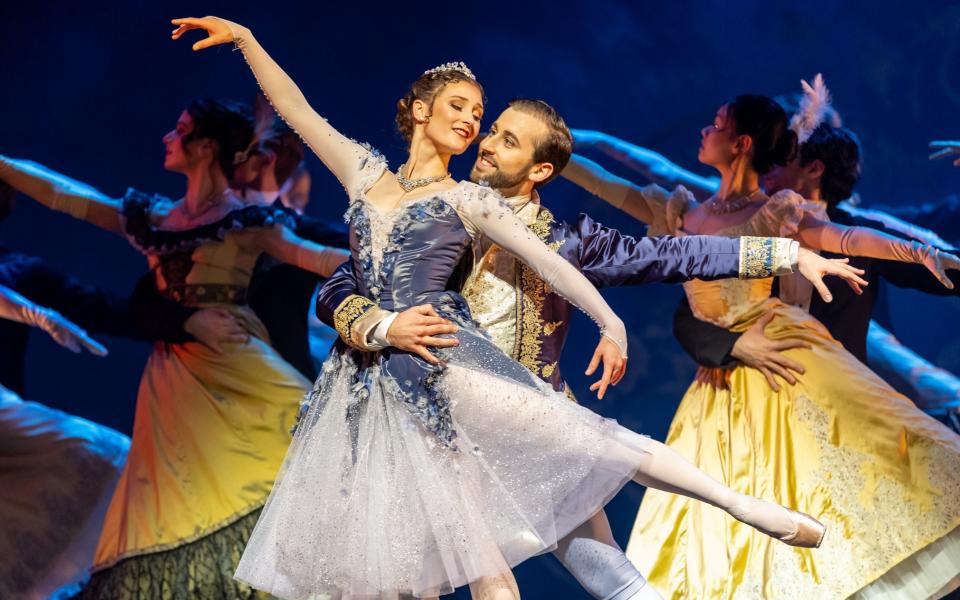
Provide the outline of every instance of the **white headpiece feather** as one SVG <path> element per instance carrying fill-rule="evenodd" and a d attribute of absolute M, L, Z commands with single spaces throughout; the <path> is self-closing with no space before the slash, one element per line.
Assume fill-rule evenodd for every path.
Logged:
<path fill-rule="evenodd" d="M 802 79 L 803 96 L 800 101 L 798 109 L 791 119 L 790 128 L 797 134 L 800 145 L 807 141 L 816 129 L 824 120 L 829 110 L 831 101 L 830 93 L 825 84 L 822 75 L 818 73 L 815 77 L 812 85 Z"/>

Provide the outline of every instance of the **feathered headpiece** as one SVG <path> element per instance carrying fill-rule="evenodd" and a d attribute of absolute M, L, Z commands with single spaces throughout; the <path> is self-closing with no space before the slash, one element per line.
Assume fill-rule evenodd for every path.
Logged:
<path fill-rule="evenodd" d="M 798 109 L 791 119 L 790 128 L 797 134 L 799 144 L 806 142 L 821 123 L 823 123 L 829 111 L 831 100 L 830 93 L 825 84 L 821 74 L 816 74 L 812 85 L 805 80 L 801 80 L 803 95 L 799 103 Z"/>

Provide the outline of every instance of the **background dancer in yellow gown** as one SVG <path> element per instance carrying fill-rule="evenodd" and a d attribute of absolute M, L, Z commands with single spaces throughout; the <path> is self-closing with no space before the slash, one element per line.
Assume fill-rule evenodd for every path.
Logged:
<path fill-rule="evenodd" d="M 745 331 L 768 313 L 774 313 L 766 332 L 771 339 L 799 339 L 808 346 L 787 350 L 784 355 L 807 367 L 795 384 L 773 392 L 762 372 L 742 365 L 729 369 L 702 369 L 680 404 L 666 443 L 710 474 L 743 493 L 769 494 L 783 502 L 795 502 L 835 531 L 816 552 L 776 547 L 735 524 L 717 523 L 709 508 L 651 490 L 645 494 L 627 553 L 658 591 L 671 598 L 841 598 L 860 592 L 865 598 L 895 590 L 914 598 L 943 592 L 960 566 L 960 438 L 915 407 L 841 347 L 821 324 L 800 308 L 770 297 L 771 280 L 684 283 L 685 291 L 696 316 L 735 331 Z M 563 175 L 652 226 L 649 233 L 706 233 L 726 235 L 784 235 L 812 249 L 925 264 L 948 287 L 945 269 L 960 266 L 957 258 L 923 245 L 860 228 L 835 225 L 823 220 L 818 208 L 789 190 L 767 197 L 760 189 L 760 176 L 794 156 L 797 139 L 782 108 L 768 97 L 747 95 L 723 105 L 701 134 L 700 161 L 720 171 L 720 191 L 701 206 L 666 201 L 666 191 L 654 185 L 642 188 L 607 173 L 595 163 L 576 157 Z"/>
<path fill-rule="evenodd" d="M 221 308 L 241 323 L 248 334 L 245 341 L 226 345 L 223 353 L 197 342 L 156 344 L 141 379 L 129 458 L 109 507 L 95 558 L 93 577 L 80 597 L 109 599 L 178 597 L 247 598 L 264 596 L 232 578 L 236 564 L 270 490 L 290 440 L 289 431 L 309 382 L 271 348 L 265 328 L 245 302 L 247 285 L 258 257 L 262 251 L 327 277 L 347 255 L 302 239 L 293 234 L 294 213 L 281 207 L 250 206 L 227 187 L 237 157 L 250 145 L 253 131 L 247 112 L 238 106 L 211 100 L 194 100 L 163 139 L 166 149 L 164 168 L 187 176 L 185 198 L 176 202 L 130 190 L 122 200 L 110 198 L 87 185 L 69 179 L 33 163 L 0 157 L 0 178 L 46 206 L 126 236 L 146 256 L 163 295 L 189 306 Z"/>

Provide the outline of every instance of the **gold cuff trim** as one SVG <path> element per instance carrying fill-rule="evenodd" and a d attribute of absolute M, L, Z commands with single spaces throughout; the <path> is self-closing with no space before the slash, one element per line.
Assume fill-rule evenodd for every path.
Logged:
<path fill-rule="evenodd" d="M 372 301 L 362 296 L 356 295 L 350 295 L 340 303 L 334 312 L 334 326 L 343 341 L 356 348 L 363 350 L 363 346 L 358 346 L 355 342 L 352 334 L 354 324 L 372 309 L 377 308 L 377 305 Z"/>
<path fill-rule="evenodd" d="M 771 277 L 773 273 L 773 261 L 776 250 L 774 246 L 775 238 L 743 236 L 741 237 L 740 258 L 738 273 L 740 279 L 754 279 Z"/>

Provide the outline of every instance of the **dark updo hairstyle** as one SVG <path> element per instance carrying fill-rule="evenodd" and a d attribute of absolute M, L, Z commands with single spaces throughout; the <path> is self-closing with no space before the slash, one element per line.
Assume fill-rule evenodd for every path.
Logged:
<path fill-rule="evenodd" d="M 193 121 L 193 130 L 182 139 L 184 146 L 191 141 L 199 139 L 209 139 L 217 143 L 217 162 L 228 178 L 233 176 L 235 153 L 246 151 L 251 143 L 253 135 L 253 124 L 251 110 L 246 104 L 230 101 L 223 101 L 204 98 L 192 100 L 185 109 Z"/>
<path fill-rule="evenodd" d="M 397 102 L 396 123 L 397 129 L 407 143 L 411 142 L 414 130 L 415 123 L 412 112 L 412 108 L 415 100 L 420 100 L 430 107 L 431 113 L 434 99 L 446 85 L 464 81 L 477 86 L 483 98 L 484 91 L 480 83 L 463 71 L 455 69 L 449 69 L 431 73 L 424 73 L 412 84 L 406 94 Z"/>
<path fill-rule="evenodd" d="M 748 135 L 752 138 L 753 151 L 752 166 L 761 175 L 768 173 L 773 167 L 786 165 L 795 155 L 797 144 L 797 135 L 789 128 L 787 115 L 779 103 L 766 96 L 748 94 L 739 96 L 727 104 L 727 115 L 738 135 Z"/>
<path fill-rule="evenodd" d="M 259 153 L 267 151 L 272 152 L 276 158 L 274 170 L 277 183 L 282 186 L 302 163 L 305 155 L 304 144 L 298 135 L 286 125 L 274 125 L 271 131 L 267 133 L 254 150 L 253 153 Z"/>
<path fill-rule="evenodd" d="M 861 176 L 861 150 L 859 141 L 854 133 L 842 127 L 834 127 L 827 123 L 823 123 L 816 128 L 811 135 L 799 148 L 799 163 L 804 166 L 815 160 L 820 160 L 825 167 L 820 183 L 822 196 L 830 208 L 852 196 L 854 186 Z"/>

